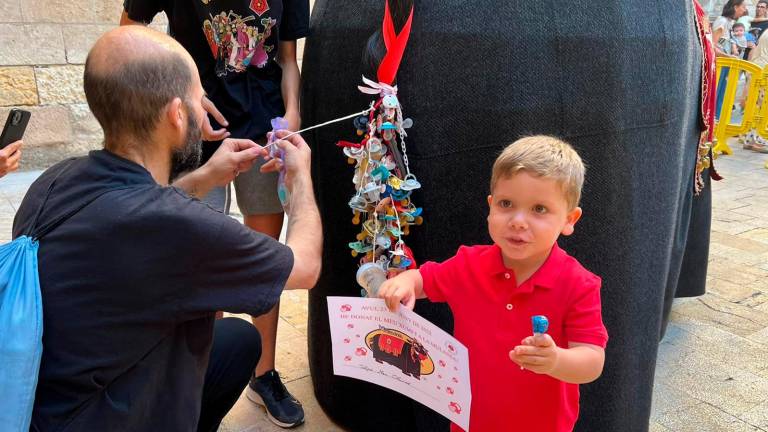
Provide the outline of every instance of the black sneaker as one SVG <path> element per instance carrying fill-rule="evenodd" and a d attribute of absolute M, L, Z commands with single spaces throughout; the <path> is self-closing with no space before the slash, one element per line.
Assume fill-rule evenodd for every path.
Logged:
<path fill-rule="evenodd" d="M 254 403 L 265 407 L 269 419 L 275 424 L 284 428 L 291 428 L 299 425 L 304 422 L 304 412 L 300 402 L 291 395 L 283 384 L 277 371 L 272 370 L 259 377 L 252 376 L 246 391 L 246 397 Z"/>

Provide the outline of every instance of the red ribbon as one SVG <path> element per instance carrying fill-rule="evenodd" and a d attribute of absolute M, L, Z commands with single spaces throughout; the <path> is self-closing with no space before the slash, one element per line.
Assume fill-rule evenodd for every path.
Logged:
<path fill-rule="evenodd" d="M 411 28 L 413 13 L 413 5 L 411 8 L 409 18 L 401 30 L 400 34 L 396 34 L 389 7 L 389 1 L 385 0 L 385 9 L 382 33 L 387 52 L 380 64 L 377 73 L 378 81 L 384 83 L 389 84 L 393 83 L 405 50 L 409 37 Z"/>

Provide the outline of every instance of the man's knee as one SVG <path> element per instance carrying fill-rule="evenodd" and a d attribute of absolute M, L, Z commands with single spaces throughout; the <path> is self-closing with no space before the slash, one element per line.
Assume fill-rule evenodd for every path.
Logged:
<path fill-rule="evenodd" d="M 254 369 L 260 358 L 261 352 L 261 338 L 259 332 L 251 323 L 241 319 L 232 317 L 221 319 L 216 321 L 216 327 L 215 338 L 222 338 L 230 357 L 235 358 L 240 362 L 251 364 Z"/>

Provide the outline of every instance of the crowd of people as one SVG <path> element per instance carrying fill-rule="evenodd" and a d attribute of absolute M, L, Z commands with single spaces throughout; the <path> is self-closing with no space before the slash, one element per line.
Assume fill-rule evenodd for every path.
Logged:
<path fill-rule="evenodd" d="M 745 0 L 730 0 L 724 5 L 721 16 L 712 23 L 713 42 L 715 40 L 716 54 L 719 56 L 736 58 L 750 61 L 764 68 L 768 63 L 768 32 L 764 32 L 768 25 L 768 0 L 759 0 L 755 7 L 755 16 L 750 18 Z M 739 139 L 745 149 L 760 153 L 768 153 L 768 141 L 759 135 L 756 130 L 752 128 L 746 135 L 742 135 Z M 736 113 L 743 113 L 745 101 L 747 96 L 745 91 L 749 78 L 746 73 L 742 73 L 739 78 L 738 96 L 734 109 Z M 718 102 L 717 115 L 719 118 L 725 93 L 727 79 L 722 78 L 718 85 Z M 724 77 L 728 74 L 729 68 L 725 67 L 720 75 Z M 763 94 L 760 98 L 762 103 Z"/>

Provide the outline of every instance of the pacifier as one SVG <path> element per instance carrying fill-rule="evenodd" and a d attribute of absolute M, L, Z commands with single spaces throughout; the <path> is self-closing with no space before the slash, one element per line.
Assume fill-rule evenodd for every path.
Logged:
<path fill-rule="evenodd" d="M 402 121 L 401 126 L 403 129 L 407 129 L 412 127 L 413 125 L 413 121 L 411 118 L 407 118 Z"/>
<path fill-rule="evenodd" d="M 390 177 L 390 173 L 388 169 L 383 165 L 379 165 L 378 167 L 374 169 L 371 173 L 371 177 L 375 180 L 380 181 L 385 181 Z"/>
<path fill-rule="evenodd" d="M 407 198 L 410 194 L 410 191 L 400 190 L 393 189 L 391 193 L 392 198 L 396 200 L 403 200 Z"/>
<path fill-rule="evenodd" d="M 360 159 L 364 157 L 365 157 L 365 151 L 362 146 L 358 147 L 350 146 L 348 146 L 343 148 L 343 153 L 348 157 L 354 159 Z"/>
<path fill-rule="evenodd" d="M 352 257 L 356 256 L 361 253 L 367 253 L 373 250 L 373 245 L 368 245 L 362 242 L 358 241 L 356 242 L 350 242 L 348 245 L 352 251 Z"/>
<path fill-rule="evenodd" d="M 390 155 L 387 155 L 382 158 L 381 162 L 387 169 L 391 171 L 395 169 L 397 165 L 396 164 L 393 159 Z"/>
<path fill-rule="evenodd" d="M 379 128 L 382 134 L 382 136 L 385 140 L 390 141 L 394 137 L 394 133 L 397 129 L 397 128 L 393 123 L 389 122 L 383 122 Z"/>
<path fill-rule="evenodd" d="M 414 208 L 412 211 L 409 207 L 409 211 L 406 211 L 402 213 L 405 218 L 407 222 L 414 222 L 417 217 L 422 213 L 422 208 Z M 412 205 L 411 203 L 411 207 L 412 209 Z"/>
<path fill-rule="evenodd" d="M 387 183 L 394 189 L 400 189 L 402 184 L 402 180 L 401 180 L 397 177 L 393 175 L 388 178 Z"/>
<path fill-rule="evenodd" d="M 391 141 L 393 140 L 395 136 L 394 134 L 394 130 L 383 130 L 382 132 L 382 136 L 385 141 Z"/>
<path fill-rule="evenodd" d="M 361 266 L 356 273 L 356 277 L 358 284 L 362 287 L 361 294 L 363 297 L 367 296 L 372 298 L 377 296 L 378 290 L 382 283 L 386 281 L 387 273 L 383 267 L 376 263 L 366 263 Z"/>
<path fill-rule="evenodd" d="M 368 150 L 371 154 L 378 154 L 382 152 L 383 148 L 381 142 L 378 138 L 372 137 L 373 138 L 369 138 L 366 142 L 366 146 Z"/>
<path fill-rule="evenodd" d="M 403 190 L 410 191 L 421 188 L 421 184 L 412 173 L 406 175 L 400 188 Z"/>
<path fill-rule="evenodd" d="M 384 108 L 393 109 L 398 107 L 399 105 L 399 101 L 396 95 L 385 95 L 382 99 L 382 105 Z"/>
<path fill-rule="evenodd" d="M 381 186 L 374 182 L 370 182 L 364 186 L 364 187 L 361 191 L 366 197 L 369 202 L 374 202 L 379 200 L 381 191 Z"/>
<path fill-rule="evenodd" d="M 353 210 L 363 211 L 367 211 L 366 210 L 368 206 L 368 201 L 363 198 L 363 197 L 359 195 L 354 195 L 350 200 L 348 204 Z"/>
<path fill-rule="evenodd" d="M 369 219 L 363 223 L 363 228 L 372 236 L 376 236 L 380 229 L 380 226 L 377 219 Z"/>
<path fill-rule="evenodd" d="M 384 248 L 389 248 L 391 244 L 391 242 L 390 238 L 386 235 L 377 235 L 376 238 L 376 245 L 377 245 Z"/>
<path fill-rule="evenodd" d="M 358 134 L 362 134 L 366 129 L 368 124 L 368 117 L 364 116 L 360 116 L 353 119 L 353 124 L 356 129 L 357 129 L 358 133 Z"/>

